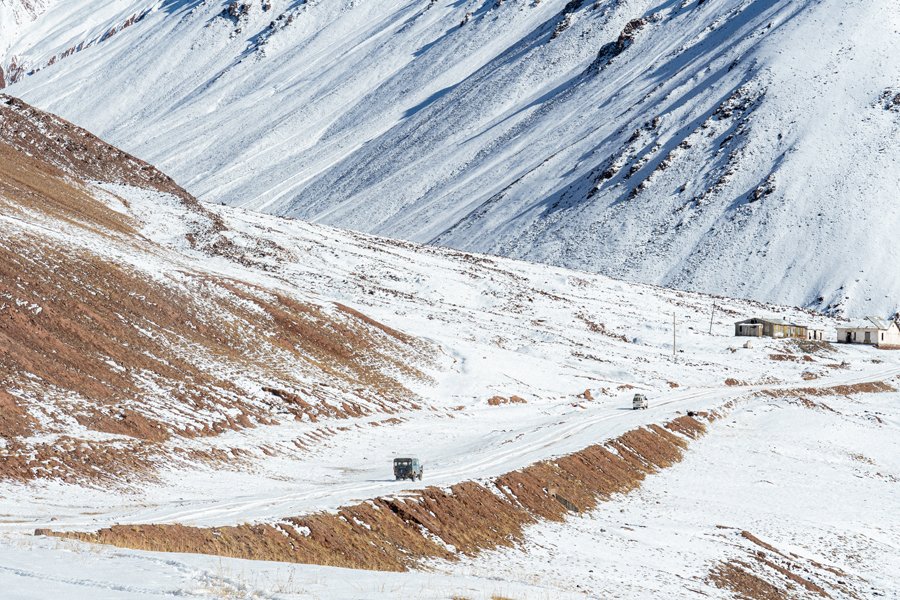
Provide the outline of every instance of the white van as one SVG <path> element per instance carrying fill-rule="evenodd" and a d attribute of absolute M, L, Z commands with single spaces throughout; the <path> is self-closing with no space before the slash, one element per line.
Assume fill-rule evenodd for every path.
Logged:
<path fill-rule="evenodd" d="M 646 396 L 639 393 L 634 395 L 633 402 L 633 410 L 643 409 L 647 409 L 649 405 Z"/>

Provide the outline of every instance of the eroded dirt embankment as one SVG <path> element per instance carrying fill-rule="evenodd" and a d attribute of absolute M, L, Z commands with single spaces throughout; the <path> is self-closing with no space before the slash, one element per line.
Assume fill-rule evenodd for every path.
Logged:
<path fill-rule="evenodd" d="M 824 387 L 800 387 L 796 388 L 763 390 L 761 393 L 769 397 L 778 398 L 814 396 L 820 397 L 829 396 L 846 396 L 856 394 L 881 393 L 896 392 L 896 388 L 884 381 L 873 381 L 851 384 L 847 384 Z"/>
<path fill-rule="evenodd" d="M 92 533 L 65 532 L 51 535 L 144 550 L 211 554 L 231 557 L 327 565 L 361 569 L 402 571 L 434 558 L 449 559 L 515 543 L 522 538 L 525 526 L 540 519 L 563 520 L 567 513 L 589 511 L 614 494 L 628 492 L 639 486 L 646 476 L 679 462 L 690 440 L 702 435 L 715 414 L 679 417 L 663 426 L 653 425 L 632 430 L 612 440 L 557 459 L 540 462 L 485 482 L 463 482 L 445 490 L 432 487 L 400 497 L 379 498 L 342 508 L 335 513 L 322 513 L 288 519 L 280 523 L 203 528 L 174 525 L 119 525 Z"/>

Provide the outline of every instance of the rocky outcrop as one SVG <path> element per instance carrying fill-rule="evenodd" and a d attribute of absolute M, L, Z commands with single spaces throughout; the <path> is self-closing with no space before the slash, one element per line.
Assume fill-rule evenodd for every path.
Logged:
<path fill-rule="evenodd" d="M 615 42 L 610 42 L 601 47 L 589 70 L 591 72 L 598 72 L 608 65 L 617 57 L 626 51 L 634 42 L 636 36 L 647 24 L 647 20 L 643 18 L 637 18 L 628 22 L 618 37 Z"/>

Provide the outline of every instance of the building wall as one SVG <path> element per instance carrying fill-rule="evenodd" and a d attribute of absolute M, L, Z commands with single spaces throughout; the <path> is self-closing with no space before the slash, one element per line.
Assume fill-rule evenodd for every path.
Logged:
<path fill-rule="evenodd" d="M 761 337 L 763 334 L 763 328 L 760 326 L 752 324 L 735 324 L 735 336 L 742 337 Z"/>
<path fill-rule="evenodd" d="M 847 333 L 851 333 L 851 339 L 849 343 L 865 344 L 865 333 L 870 332 L 870 344 L 889 347 L 900 347 L 900 330 L 893 324 L 888 330 L 879 330 L 875 327 L 869 328 L 838 328 L 837 342 L 842 343 L 847 343 Z"/>
<path fill-rule="evenodd" d="M 769 329 L 772 330 L 771 337 L 780 338 L 794 338 L 805 339 L 807 336 L 807 328 L 795 326 L 775 324 L 768 324 Z"/>
<path fill-rule="evenodd" d="M 745 336 L 783 338 L 790 338 L 807 339 L 807 328 L 802 326 L 795 326 L 785 325 L 768 322 L 761 322 L 753 318 L 751 322 L 743 324 L 735 324 L 735 336 Z M 751 329 L 757 326 L 757 329 Z"/>
<path fill-rule="evenodd" d="M 865 344 L 865 332 L 868 331 L 872 334 L 872 340 L 870 343 L 876 343 L 876 338 L 877 330 L 873 329 L 855 328 L 838 328 L 838 341 L 842 343 L 848 343 Z M 850 340 L 847 339 L 848 333 L 850 334 Z"/>
<path fill-rule="evenodd" d="M 891 346 L 895 345 L 900 346 L 900 333 L 897 333 L 895 328 L 885 331 L 881 331 L 874 327 L 870 328 L 838 328 L 838 342 L 843 343 L 848 343 L 847 336 L 848 331 L 851 335 L 850 343 L 863 344 L 884 345 Z M 867 331 L 870 335 L 870 341 L 866 342 L 865 335 Z M 882 341 L 882 332 L 885 335 Z"/>
<path fill-rule="evenodd" d="M 900 347 L 900 330 L 895 326 L 893 326 L 886 331 L 880 332 L 884 334 L 883 340 L 881 334 L 879 336 L 878 345 L 883 346 Z"/>

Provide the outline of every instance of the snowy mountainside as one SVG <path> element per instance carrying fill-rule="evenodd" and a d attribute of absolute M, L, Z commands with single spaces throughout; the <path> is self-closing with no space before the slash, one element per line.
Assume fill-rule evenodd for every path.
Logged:
<path fill-rule="evenodd" d="M 763 386 L 803 383 L 805 377 L 833 377 L 834 358 L 825 354 L 806 365 L 768 360 L 800 351 L 787 342 L 762 343 L 751 362 L 729 336 L 733 319 L 753 314 L 769 314 L 833 329 L 836 321 L 793 309 L 625 283 L 601 276 L 388 240 L 222 206 L 200 204 L 159 171 L 66 122 L 11 98 L 0 99 L 0 150 L 4 153 L 2 186 L 3 322 L 4 355 L 4 435 L 7 447 L 33 450 L 30 462 L 5 462 L 7 477 L 77 480 L 93 475 L 57 452 L 59 445 L 88 442 L 92 452 L 120 453 L 141 445 L 141 477 L 164 477 L 172 458 L 234 451 L 304 463 L 327 440 L 364 435 L 339 429 L 349 423 L 400 431 L 460 420 L 471 423 L 464 442 L 449 436 L 448 444 L 473 443 L 485 456 L 484 472 L 522 467 L 550 452 L 576 451 L 584 439 L 571 433 L 550 444 L 536 444 L 493 461 L 492 444 L 506 440 L 483 415 L 489 398 L 517 396 L 549 411 L 540 419 L 584 411 L 604 417 L 607 403 L 620 401 L 633 388 L 667 392 L 665 414 L 703 400 L 722 402 L 746 391 L 740 384 L 723 394 L 723 381 Z M 445 468 L 451 483 L 472 459 L 459 455 Z M 672 314 L 677 318 L 678 362 L 671 362 Z M 333 503 L 356 489 L 325 488 Z M 312 498 L 302 496 L 285 513 L 302 510 Z M 636 421 L 631 417 L 613 423 L 613 432 Z M 514 405 L 500 411 L 531 413 Z M 586 418 L 581 436 L 592 433 Z M 863 376 L 853 368 L 844 376 Z"/>
<path fill-rule="evenodd" d="M 324 3 L 288 1 L 115 3 L 115 12 L 96 0 L 59 4 L 20 34 L 2 61 L 26 66 L 10 92 L 80 123 L 168 171 L 201 198 L 398 238 L 545 262 L 641 281 L 817 308 L 843 314 L 890 314 L 898 310 L 896 180 L 900 118 L 900 62 L 895 51 L 900 8 L 894 1 L 629 0 L 455 3 L 397 1 Z M 61 59 L 76 40 L 58 34 L 52 25 L 96 13 L 99 21 L 82 39 L 87 43 L 135 15 L 144 15 L 128 29 Z"/>
<path fill-rule="evenodd" d="M 190 440 L 271 424 L 281 419 L 386 415 L 409 409 L 422 399 L 410 388 L 423 384 L 442 363 L 433 344 L 394 331 L 348 307 L 318 300 L 313 295 L 265 288 L 252 281 L 197 268 L 177 251 L 190 249 L 252 265 L 244 252 L 221 237 L 224 223 L 155 168 L 108 145 L 66 121 L 38 111 L 13 98 L 0 96 L 0 337 L 2 343 L 0 393 L 0 476 L 18 481 L 61 480 L 124 485 L 135 478 L 153 478 L 159 467 L 172 461 L 221 460 L 226 454 L 197 454 Z M 174 244 L 169 251 L 147 236 Z M 164 214 L 177 214 L 179 219 L 160 223 Z"/>
<path fill-rule="evenodd" d="M 88 6 L 79 6 L 69 2 L 53 2 L 49 0 L 1 0 L 0 5 L 0 72 L 0 89 L 87 48 L 106 41 L 117 33 L 139 21 L 157 7 L 158 3 L 147 0 L 137 7 L 131 0 L 120 0 L 94 3 Z M 13 48 L 22 36 L 30 32 L 31 36 L 26 56 L 17 56 Z"/>
<path fill-rule="evenodd" d="M 0 0 L 0 57 L 5 57 L 8 49 L 16 40 L 19 34 L 48 8 L 51 0 Z M 15 78 L 7 76 L 11 62 L 13 74 L 18 70 L 14 60 L 0 61 L 0 90 Z"/>
<path fill-rule="evenodd" d="M 25 26 L 39 17 L 50 4 L 50 0 L 0 0 L 0 29 L 4 34 L 2 40 L 4 45 L 0 46 L 4 52 L 14 40 L 17 33 Z"/>
<path fill-rule="evenodd" d="M 896 478 L 896 401 L 900 354 L 870 348 L 784 340 L 734 340 L 733 321 L 757 314 L 822 326 L 832 339 L 838 320 L 802 310 L 624 282 L 594 274 L 381 238 L 231 207 L 200 203 L 155 168 L 55 116 L 0 95 L 0 547 L 0 585 L 18 598 L 43 598 L 52 589 L 67 597 L 207 597 L 350 598 L 449 597 L 575 598 L 627 582 L 636 596 L 679 595 L 688 585 L 720 599 L 746 592 L 744 567 L 777 592 L 796 589 L 778 568 L 796 570 L 838 598 L 863 590 L 892 591 L 889 562 L 859 567 L 842 554 L 827 555 L 830 543 L 850 533 L 862 545 L 873 515 L 888 511 Z M 824 465 L 839 474 L 806 482 L 814 488 L 863 476 L 867 506 L 850 525 L 827 520 L 820 539 L 798 538 L 787 568 L 776 555 L 746 565 L 745 549 L 693 510 L 652 549 L 662 566 L 638 582 L 614 568 L 589 578 L 590 588 L 578 588 L 580 561 L 567 570 L 533 544 L 515 546 L 494 576 L 471 572 L 498 561 L 441 564 L 434 573 L 390 574 L 117 549 L 34 535 L 36 531 L 80 532 L 165 524 L 211 531 L 249 523 L 250 532 L 383 496 L 398 498 L 494 478 L 616 438 L 712 409 L 728 416 L 709 428 L 728 427 L 704 456 L 753 461 L 765 450 L 778 485 L 789 487 L 798 469 L 793 419 L 804 424 L 804 439 L 823 445 L 818 424 L 844 432 Z M 641 499 L 617 494 L 591 519 L 575 523 L 578 541 L 605 549 L 607 522 L 622 509 L 645 515 L 636 527 L 652 526 L 659 515 L 634 506 Z M 746 503 L 727 526 L 746 527 L 783 549 L 795 530 Z M 697 506 L 692 475 L 705 471 L 694 462 L 680 471 L 672 487 L 650 488 L 654 504 L 677 495 L 670 507 Z M 390 477 L 391 456 L 417 454 L 426 461 L 426 480 L 400 483 Z M 743 472 L 728 493 L 713 498 L 723 506 L 760 484 L 757 471 Z M 611 541 L 634 552 L 647 541 L 630 537 L 631 513 Z M 774 439 L 754 425 L 758 409 L 770 414 Z M 895 521 L 881 520 L 877 542 L 888 548 Z M 651 397 L 648 410 L 629 409 L 636 390 Z M 806 411 L 820 411 L 822 419 L 805 419 Z M 533 527 L 555 528 L 541 519 Z"/>

